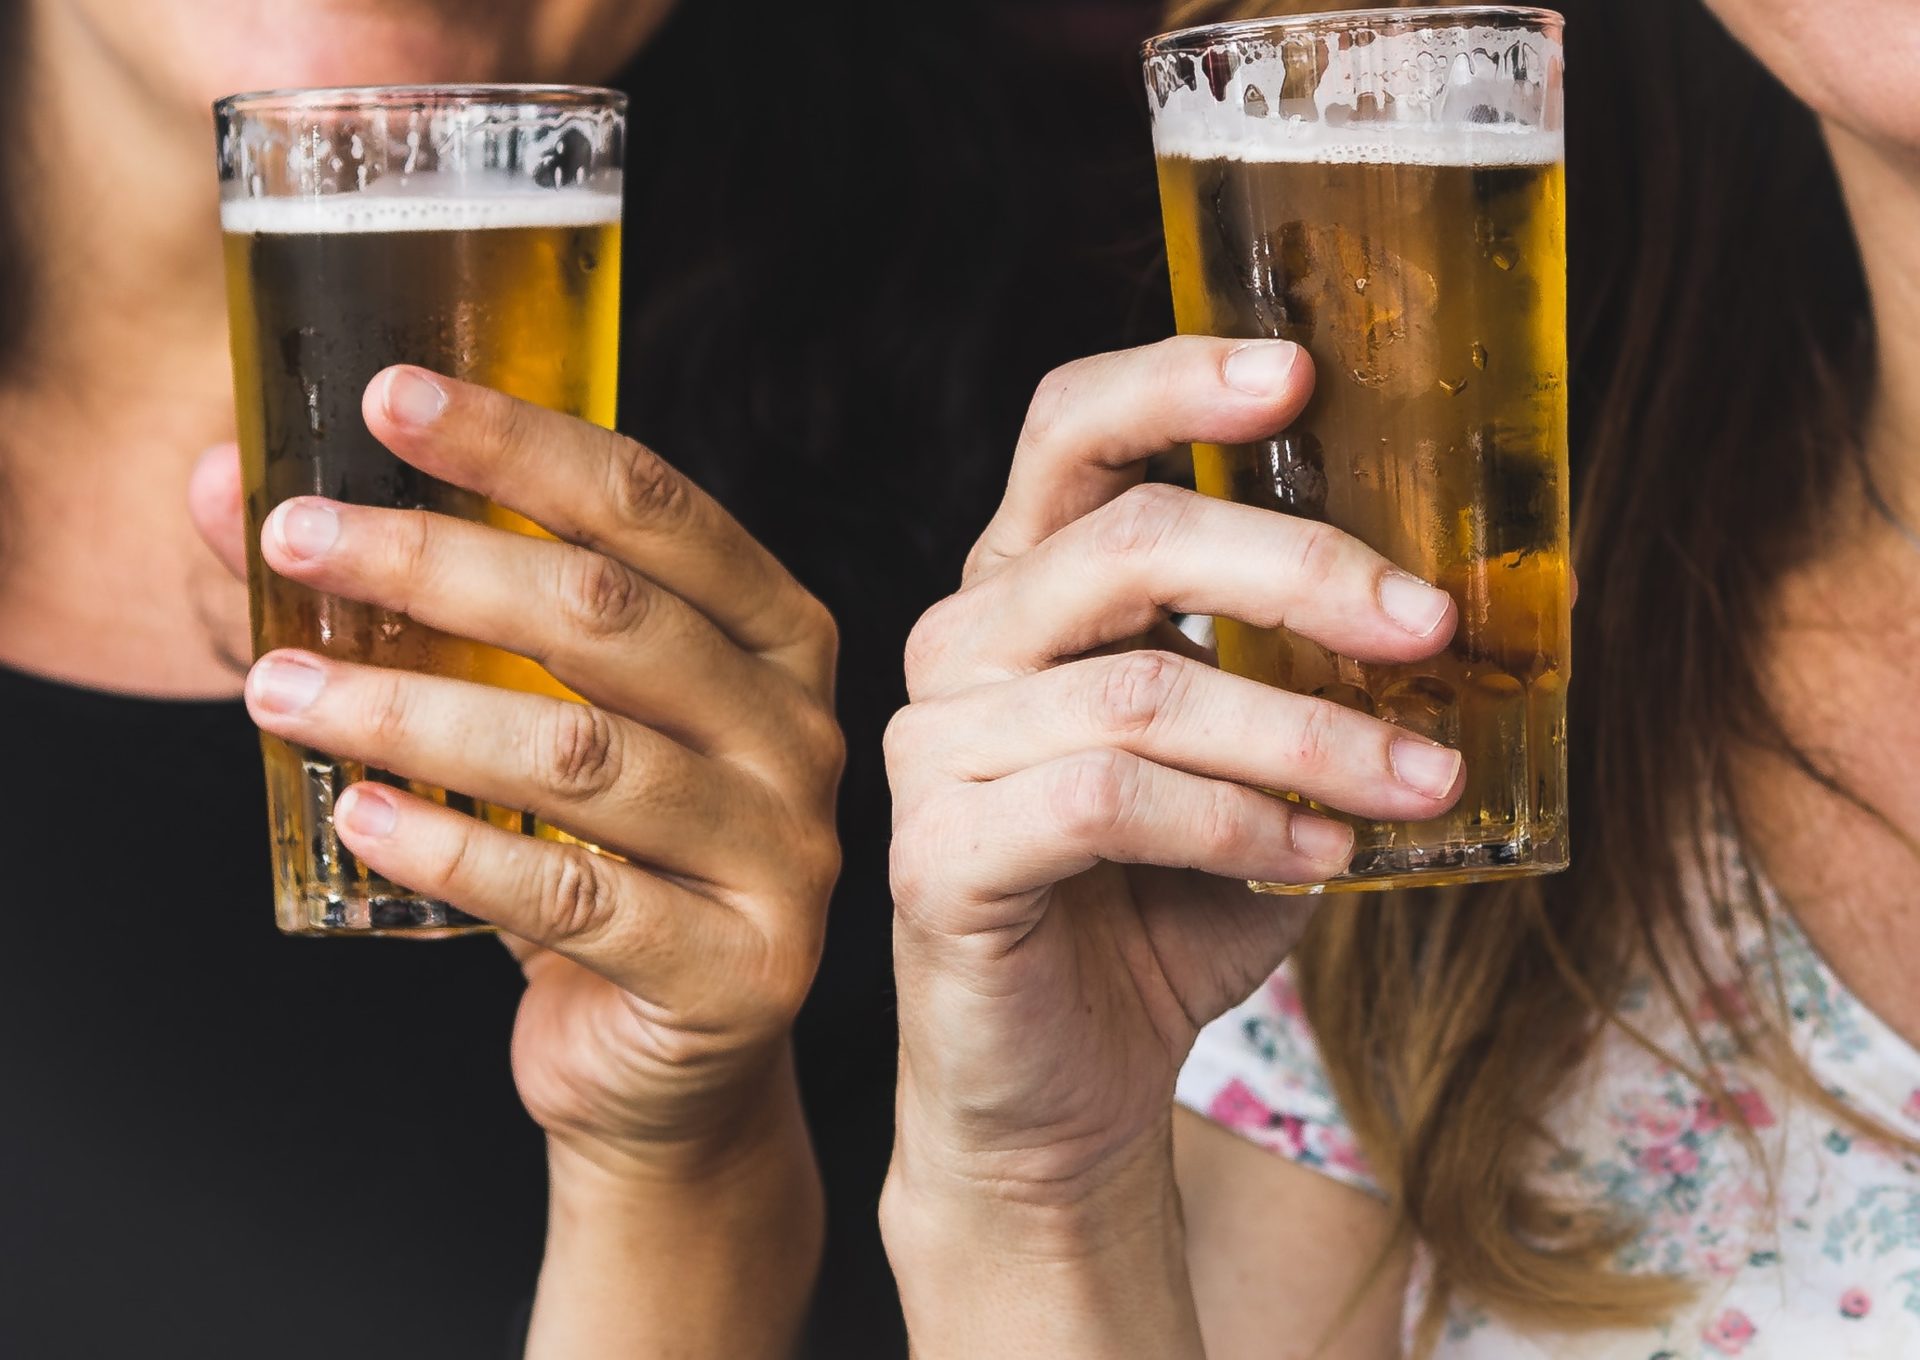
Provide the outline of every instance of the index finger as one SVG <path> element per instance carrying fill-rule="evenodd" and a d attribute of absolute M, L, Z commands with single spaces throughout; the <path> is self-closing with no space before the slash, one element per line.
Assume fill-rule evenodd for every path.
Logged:
<path fill-rule="evenodd" d="M 745 650 L 765 654 L 798 648 L 809 652 L 809 673 L 817 669 L 823 607 L 718 503 L 650 449 L 618 433 L 502 393 L 405 364 L 375 375 L 362 401 L 369 431 L 406 462 L 520 513 L 556 536 L 614 557 L 693 605 Z"/>
<path fill-rule="evenodd" d="M 1313 390 L 1313 365 L 1302 348 L 1284 340 L 1236 340 L 1183 335 L 1150 345 L 1076 361 L 1050 373 L 1038 387 L 1017 445 L 1005 498 L 968 560 L 969 581 L 1026 551 L 1140 481 L 1145 460 L 1176 445 L 1195 443 L 1237 444 L 1268 437 L 1286 428 L 1303 410 Z"/>

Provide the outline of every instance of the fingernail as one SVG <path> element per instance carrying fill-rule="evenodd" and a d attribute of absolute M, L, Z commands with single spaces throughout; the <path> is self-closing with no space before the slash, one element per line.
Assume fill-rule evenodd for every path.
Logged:
<path fill-rule="evenodd" d="M 1412 576 L 1392 571 L 1382 578 L 1378 591 L 1380 605 L 1393 621 L 1415 637 L 1424 638 L 1433 634 L 1446 617 L 1451 605 L 1450 597 L 1444 592 Z"/>
<path fill-rule="evenodd" d="M 326 681 L 321 667 L 298 657 L 281 655 L 264 659 L 253 668 L 249 682 L 256 704 L 271 713 L 291 716 L 303 712 L 319 697 Z"/>
<path fill-rule="evenodd" d="M 303 499 L 285 503 L 275 511 L 272 521 L 280 546 L 292 557 L 306 559 L 317 557 L 327 552 L 337 540 L 340 528 L 339 515 L 323 501 Z"/>
<path fill-rule="evenodd" d="M 391 835 L 397 824 L 397 807 L 386 794 L 363 785 L 356 785 L 343 793 L 335 807 L 335 821 L 355 834 L 376 838 Z"/>
<path fill-rule="evenodd" d="M 1273 340 L 1255 342 L 1241 346 L 1230 353 L 1223 366 L 1223 378 L 1231 388 L 1259 397 L 1275 397 L 1284 393 L 1299 355 L 1299 347 L 1291 342 Z"/>
<path fill-rule="evenodd" d="M 400 424 L 424 427 L 434 422 L 444 410 L 448 401 L 448 394 L 442 386 L 418 370 L 406 367 L 397 367 L 389 370 L 383 404 L 387 415 Z"/>
<path fill-rule="evenodd" d="M 1294 849 L 1309 861 L 1344 871 L 1353 856 L 1354 834 L 1350 828 L 1318 817 L 1298 815 L 1291 821 L 1290 834 Z"/>
<path fill-rule="evenodd" d="M 1413 739 L 1403 739 L 1395 742 L 1390 751 L 1390 761 L 1395 774 L 1403 784 L 1430 798 L 1442 799 L 1451 792 L 1458 778 L 1463 761 L 1461 753 L 1452 749 Z"/>

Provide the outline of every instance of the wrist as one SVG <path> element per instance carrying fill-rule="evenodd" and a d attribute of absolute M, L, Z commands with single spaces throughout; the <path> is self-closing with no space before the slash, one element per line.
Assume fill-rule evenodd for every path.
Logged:
<path fill-rule="evenodd" d="M 749 1178 L 766 1158 L 807 1141 L 790 1045 L 783 1039 L 739 1065 L 725 1086 L 703 1094 L 698 1119 L 676 1118 L 671 1128 L 653 1127 L 642 1133 L 614 1134 L 599 1126 L 591 1129 L 562 1126 L 547 1128 L 549 1172 L 556 1201 L 567 1195 L 593 1199 L 652 1198 L 662 1191 L 682 1187 L 720 1188 L 732 1179 Z"/>
<path fill-rule="evenodd" d="M 678 1138 L 668 1145 L 549 1134 L 551 1201 L 547 1246 L 534 1313 L 528 1360 L 667 1354 L 785 1357 L 790 1354 L 809 1299 L 823 1239 L 823 1199 L 789 1057 L 783 1054 L 758 1098 L 742 1102 L 736 1120 L 702 1138 Z"/>
<path fill-rule="evenodd" d="M 927 1154 L 902 1136 L 882 1195 L 880 1223 L 919 1360 L 990 1354 L 1005 1357 L 1197 1357 L 1202 1354 L 1185 1257 L 1185 1236 L 1169 1141 L 1146 1140 L 1109 1158 L 1097 1175 L 1068 1187 L 999 1180 L 970 1159 L 958 1164 Z"/>

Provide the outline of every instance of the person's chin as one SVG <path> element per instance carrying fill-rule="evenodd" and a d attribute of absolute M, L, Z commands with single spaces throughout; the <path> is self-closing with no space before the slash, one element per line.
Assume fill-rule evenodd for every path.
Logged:
<path fill-rule="evenodd" d="M 344 13 L 263 30 L 254 44 L 234 44 L 236 59 L 199 73 L 208 99 L 248 90 L 308 87 L 547 80 L 554 74 L 532 69 L 518 33 L 476 31 L 479 25 L 463 24 L 437 7 L 405 5 L 377 15 L 357 6 L 343 6 Z"/>

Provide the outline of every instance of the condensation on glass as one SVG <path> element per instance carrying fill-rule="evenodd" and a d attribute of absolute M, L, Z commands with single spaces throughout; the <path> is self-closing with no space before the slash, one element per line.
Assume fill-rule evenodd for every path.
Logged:
<path fill-rule="evenodd" d="M 1408 665 L 1364 665 L 1287 632 L 1217 620 L 1220 661 L 1227 670 L 1377 716 L 1464 751 L 1467 790 L 1450 816 L 1420 824 L 1356 822 L 1356 854 L 1346 875 L 1324 885 L 1254 885 L 1277 893 L 1429 886 L 1556 871 L 1568 864 L 1566 702 L 1570 663 L 1565 214 L 1561 18 L 1547 10 L 1480 7 L 1365 11 L 1213 26 L 1155 38 L 1144 51 L 1176 312 L 1182 333 L 1296 340 L 1312 354 L 1319 380 L 1314 401 L 1291 428 L 1259 444 L 1193 448 L 1196 483 L 1204 493 L 1332 524 L 1455 597 L 1461 620 L 1450 647 L 1431 661 Z"/>
<path fill-rule="evenodd" d="M 289 91 L 236 96 L 215 105 L 238 431 L 243 464 L 252 626 L 256 654 L 293 646 L 348 660 L 573 698 L 534 662 L 427 629 L 402 614 L 321 594 L 267 571 L 257 548 L 261 522 L 282 500 L 309 493 L 365 505 L 433 511 L 530 533 L 542 532 L 519 516 L 404 464 L 370 436 L 361 415 L 362 394 L 373 376 L 391 363 L 415 363 L 610 427 L 615 414 L 624 98 L 613 91 L 565 87 L 421 87 Z M 288 933 L 441 936 L 484 928 L 460 910 L 383 880 L 357 861 L 335 837 L 330 819 L 337 796 L 358 779 L 390 783 L 510 829 L 560 837 L 525 814 L 264 736 L 277 920 Z"/>

